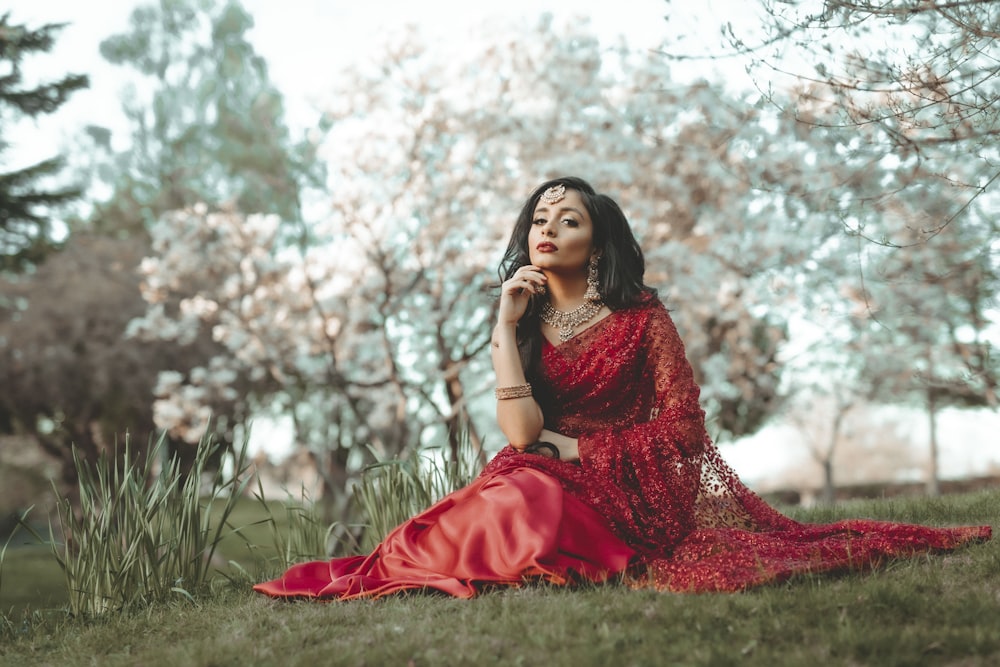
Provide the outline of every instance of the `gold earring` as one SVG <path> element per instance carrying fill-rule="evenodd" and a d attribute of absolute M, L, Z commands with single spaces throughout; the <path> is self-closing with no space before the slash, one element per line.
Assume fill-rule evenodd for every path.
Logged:
<path fill-rule="evenodd" d="M 588 269 L 587 284 L 587 289 L 584 296 L 585 300 L 592 302 L 600 301 L 602 298 L 598 290 L 599 286 L 599 272 L 598 268 L 599 260 L 599 256 L 595 254 L 591 256 Z"/>

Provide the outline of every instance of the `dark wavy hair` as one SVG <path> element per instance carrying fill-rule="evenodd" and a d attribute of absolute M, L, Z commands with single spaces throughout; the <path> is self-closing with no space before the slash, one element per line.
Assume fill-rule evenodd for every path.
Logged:
<path fill-rule="evenodd" d="M 514 226 L 507 248 L 498 268 L 498 273 L 501 283 L 511 278 L 520 267 L 530 264 L 528 239 L 539 197 L 550 187 L 562 185 L 579 193 L 593 224 L 594 244 L 600 254 L 598 267 L 600 277 L 598 290 L 604 302 L 613 312 L 656 297 L 656 290 L 644 284 L 645 261 L 642 251 L 621 208 L 610 196 L 597 193 L 589 183 L 578 177 L 561 177 L 544 182 L 533 191 L 522 207 Z M 537 367 L 541 349 L 541 335 L 538 320 L 541 304 L 540 299 L 532 299 L 525 314 L 518 323 L 518 345 L 522 363 L 530 383 Z"/>

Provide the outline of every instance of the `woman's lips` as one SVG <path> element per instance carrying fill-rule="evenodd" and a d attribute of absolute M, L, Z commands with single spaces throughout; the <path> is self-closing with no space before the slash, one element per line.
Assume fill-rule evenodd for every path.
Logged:
<path fill-rule="evenodd" d="M 559 248 L 552 243 L 548 242 L 544 242 L 536 245 L 536 250 L 543 253 L 554 252 Z"/>

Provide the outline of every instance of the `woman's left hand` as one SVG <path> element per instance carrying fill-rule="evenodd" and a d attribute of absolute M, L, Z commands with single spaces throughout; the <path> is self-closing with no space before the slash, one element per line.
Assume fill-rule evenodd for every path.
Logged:
<path fill-rule="evenodd" d="M 579 459 L 578 440 L 552 431 L 544 428 L 537 439 L 541 442 L 549 442 L 559 450 L 559 456 L 560 460 L 569 461 L 575 461 Z"/>

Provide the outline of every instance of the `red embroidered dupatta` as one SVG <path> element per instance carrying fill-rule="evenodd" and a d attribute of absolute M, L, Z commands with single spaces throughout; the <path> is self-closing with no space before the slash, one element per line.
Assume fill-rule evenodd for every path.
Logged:
<path fill-rule="evenodd" d="M 632 582 L 671 591 L 736 591 L 800 573 L 872 567 L 887 558 L 948 549 L 991 538 L 990 526 L 939 528 L 856 519 L 823 525 L 799 523 L 781 514 L 747 488 L 707 436 L 697 387 L 680 338 L 663 304 L 650 298 L 644 304 L 614 313 L 563 344 L 543 346 L 542 375 L 535 387 L 549 429 L 579 438 L 580 462 L 531 461 L 507 448 L 488 465 L 484 475 L 512 464 L 543 468 L 562 481 L 565 489 L 601 514 L 618 537 L 637 551 Z"/>

